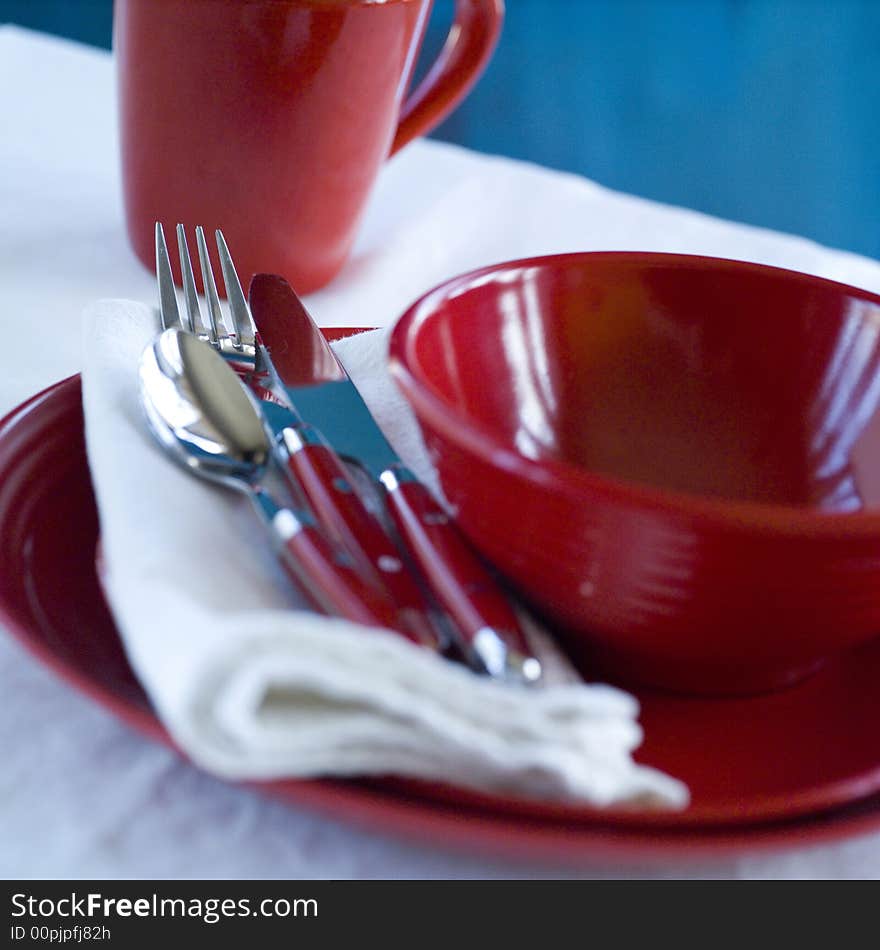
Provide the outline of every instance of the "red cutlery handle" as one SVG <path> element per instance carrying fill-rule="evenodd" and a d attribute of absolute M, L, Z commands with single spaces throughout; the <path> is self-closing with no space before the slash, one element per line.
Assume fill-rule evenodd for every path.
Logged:
<path fill-rule="evenodd" d="M 403 562 L 400 553 L 378 518 L 370 511 L 351 482 L 349 473 L 341 459 L 313 427 L 304 424 L 288 428 L 281 432 L 288 458 L 288 469 L 294 480 L 302 489 L 318 521 L 341 542 L 344 548 L 361 561 L 373 580 L 394 602 L 397 608 L 395 628 L 416 643 L 441 652 L 445 645 L 443 638 L 427 615 L 427 606 L 423 593 Z"/>
<path fill-rule="evenodd" d="M 514 610 L 497 583 L 475 554 L 446 513 L 411 472 L 403 466 L 395 466 L 382 473 L 380 480 L 386 490 L 388 510 L 411 557 L 424 573 L 436 598 L 455 623 L 463 639 L 462 648 L 468 660 L 493 675 L 526 681 L 535 681 L 540 675 L 540 664 L 532 655 Z"/>
<path fill-rule="evenodd" d="M 280 545 L 280 560 L 287 572 L 318 608 L 325 612 L 365 625 L 395 628 L 396 612 L 393 603 L 374 585 L 368 583 L 342 553 L 331 544 L 306 514 L 282 508 L 272 518 L 272 527 Z"/>

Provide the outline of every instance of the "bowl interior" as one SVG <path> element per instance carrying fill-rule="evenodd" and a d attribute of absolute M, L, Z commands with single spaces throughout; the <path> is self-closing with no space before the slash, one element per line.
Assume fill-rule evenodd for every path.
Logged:
<path fill-rule="evenodd" d="M 792 272 L 743 263 L 668 255 L 611 253 L 572 255 L 514 263 L 460 278 L 421 301 L 406 339 L 406 360 L 418 379 L 465 423 L 531 459 L 550 458 L 620 480 L 716 498 L 842 511 L 880 506 L 880 345 L 880 297 Z"/>

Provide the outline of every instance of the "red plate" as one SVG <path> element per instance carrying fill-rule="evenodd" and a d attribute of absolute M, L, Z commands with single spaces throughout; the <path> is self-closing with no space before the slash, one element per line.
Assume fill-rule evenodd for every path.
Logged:
<path fill-rule="evenodd" d="M 289 781 L 259 784 L 267 793 L 377 828 L 467 848 L 579 860 L 590 858 L 641 860 L 714 856 L 734 850 L 792 846 L 845 837 L 880 825 L 880 642 L 829 667 L 797 688 L 765 697 L 733 700 L 684 699 L 655 693 L 640 694 L 646 738 L 638 759 L 681 777 L 691 788 L 694 802 L 685 812 L 659 816 L 529 803 L 414 782 Z M 170 742 L 130 669 L 99 590 L 93 564 L 98 527 L 84 447 L 79 379 L 75 376 L 30 399 L 0 423 L 0 618 L 39 659 L 142 733 Z"/>

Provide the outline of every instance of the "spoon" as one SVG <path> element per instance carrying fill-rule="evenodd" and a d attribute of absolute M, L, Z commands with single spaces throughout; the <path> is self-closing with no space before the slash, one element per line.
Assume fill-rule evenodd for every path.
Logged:
<path fill-rule="evenodd" d="M 233 371 L 212 347 L 192 334 L 168 328 L 145 350 L 140 363 L 141 398 L 152 433 L 169 456 L 197 477 L 246 493 L 274 542 L 280 560 L 287 573 L 320 610 L 364 625 L 394 627 L 395 607 L 359 575 L 348 556 L 323 535 L 309 512 L 297 506 L 289 507 L 276 501 L 266 483 L 271 459 L 271 445 L 257 407 Z"/>

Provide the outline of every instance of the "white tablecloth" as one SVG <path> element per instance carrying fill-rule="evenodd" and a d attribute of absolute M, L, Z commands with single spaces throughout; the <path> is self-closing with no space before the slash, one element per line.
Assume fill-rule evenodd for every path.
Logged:
<path fill-rule="evenodd" d="M 139 737 L 43 669 L 4 634 L 0 634 L 0 875 L 5 877 L 460 878 L 577 876 L 738 877 L 880 877 L 880 833 L 835 845 L 741 857 L 702 865 L 616 866 L 586 861 L 575 869 L 495 860 L 476 854 L 449 853 L 361 830 L 277 803 L 203 775 L 164 748 Z M 135 260 L 123 234 L 112 61 L 108 54 L 0 25 L 0 332 L 4 341 L 0 364 L 0 414 L 32 393 L 79 369 L 80 310 L 98 297 L 126 297 L 154 303 L 154 278 Z M 386 167 L 374 194 L 353 258 L 337 282 L 309 299 L 309 306 L 323 325 L 382 325 L 394 320 L 419 293 L 458 271 L 497 260 L 551 251 L 637 248 L 696 252 L 763 261 L 829 276 L 880 291 L 880 264 L 803 241 L 612 193 L 582 179 L 425 141 L 412 145 Z"/>

